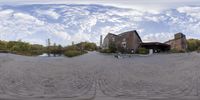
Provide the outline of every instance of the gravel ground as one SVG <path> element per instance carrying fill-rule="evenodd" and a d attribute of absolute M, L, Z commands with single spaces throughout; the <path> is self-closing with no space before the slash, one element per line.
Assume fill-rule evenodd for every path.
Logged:
<path fill-rule="evenodd" d="M 82 56 L 72 58 L 56 57 L 27 57 L 9 54 L 0 54 L 0 100 L 200 100 L 200 54 L 195 53 L 175 54 L 159 54 L 147 56 L 143 56 L 135 55 L 131 57 L 126 57 L 118 59 L 111 55 L 106 55 L 95 52 L 91 52 Z"/>

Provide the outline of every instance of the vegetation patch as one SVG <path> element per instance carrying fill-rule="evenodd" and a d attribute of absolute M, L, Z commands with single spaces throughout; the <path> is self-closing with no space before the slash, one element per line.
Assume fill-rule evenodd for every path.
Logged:
<path fill-rule="evenodd" d="M 82 55 L 88 52 L 84 51 L 80 51 L 76 50 L 68 50 L 64 52 L 64 55 L 68 57 L 73 57 Z"/>
<path fill-rule="evenodd" d="M 99 53 L 112 53 L 110 49 L 103 49 L 99 51 L 101 52 Z"/>
<path fill-rule="evenodd" d="M 30 44 L 26 42 L 20 40 L 18 41 L 0 41 L 0 53 L 11 53 L 20 55 L 29 56 L 36 56 L 44 54 L 42 53 L 47 53 L 49 56 L 50 54 L 57 55 L 61 55 L 63 54 L 68 57 L 72 57 L 81 55 L 87 53 L 87 51 L 93 51 L 97 49 L 97 47 L 95 43 L 83 42 L 77 44 L 73 44 L 70 46 L 63 47 L 54 43 L 52 46 L 49 42 L 49 46 L 45 47 L 43 45 L 35 44 Z"/>
<path fill-rule="evenodd" d="M 185 53 L 185 51 L 183 50 L 172 49 L 171 48 L 170 53 Z"/>
<path fill-rule="evenodd" d="M 102 53 L 116 53 L 118 51 L 116 47 L 115 43 L 112 42 L 108 45 L 110 46 L 106 49 L 103 49 L 99 51 Z"/>
<path fill-rule="evenodd" d="M 149 54 L 149 50 L 145 48 L 138 48 L 138 49 L 137 53 L 140 54 Z"/>
<path fill-rule="evenodd" d="M 188 49 L 186 49 L 190 52 L 195 51 L 200 51 L 200 40 L 196 39 L 188 39 L 187 42 Z"/>
<path fill-rule="evenodd" d="M 87 53 L 87 51 L 93 51 L 97 49 L 97 47 L 95 43 L 83 42 L 79 43 L 74 45 L 68 46 L 64 48 L 64 55 L 68 57 L 73 57 L 82 55 Z"/>
<path fill-rule="evenodd" d="M 4 41 L 0 41 L 0 52 L 5 53 L 12 53 L 22 55 L 29 56 L 42 55 L 40 54 L 44 53 L 44 47 L 41 45 L 35 44 L 31 44 L 24 42 L 23 42 L 19 40 L 20 41 L 8 41 L 10 42 Z"/>

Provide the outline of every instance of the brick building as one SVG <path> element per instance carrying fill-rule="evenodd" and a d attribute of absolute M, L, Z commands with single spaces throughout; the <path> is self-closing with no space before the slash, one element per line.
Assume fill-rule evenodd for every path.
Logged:
<path fill-rule="evenodd" d="M 139 48 L 141 47 L 153 51 L 153 53 L 166 52 L 167 52 L 171 49 L 175 49 L 179 51 L 186 51 L 187 47 L 187 43 L 186 36 L 184 34 L 180 33 L 175 34 L 175 38 L 164 43 L 156 42 L 149 42 L 143 43 L 139 35 L 135 29 L 134 31 L 130 31 L 122 33 L 118 35 L 112 34 L 113 33 L 108 33 L 106 37 L 104 38 L 102 46 L 103 49 L 108 49 L 111 45 L 115 47 L 116 47 L 117 51 L 121 52 L 132 53 L 136 53 L 138 49 Z"/>
<path fill-rule="evenodd" d="M 122 33 L 118 35 L 112 34 L 113 33 L 108 33 L 106 37 L 104 39 L 103 43 L 103 47 L 104 49 L 108 49 L 110 45 L 115 45 L 115 47 L 116 47 L 118 51 L 122 51 L 130 53 L 135 53 L 140 45 L 141 42 L 142 44 L 142 41 L 136 30 L 132 31 L 130 31 Z"/>
<path fill-rule="evenodd" d="M 178 33 L 174 35 L 174 39 L 170 40 L 166 42 L 165 43 L 170 45 L 172 50 L 185 51 L 187 50 L 187 43 L 186 36 L 182 33 Z"/>

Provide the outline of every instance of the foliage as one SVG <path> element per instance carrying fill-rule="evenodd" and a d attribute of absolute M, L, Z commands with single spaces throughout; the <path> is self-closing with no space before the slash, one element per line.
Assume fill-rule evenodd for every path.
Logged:
<path fill-rule="evenodd" d="M 110 49 L 103 49 L 99 51 L 102 53 L 111 53 Z"/>
<path fill-rule="evenodd" d="M 138 48 L 138 52 L 136 53 L 141 54 L 148 54 L 149 52 L 149 50 L 145 48 Z"/>
<path fill-rule="evenodd" d="M 73 57 L 81 55 L 87 53 L 86 51 L 74 50 L 68 50 L 64 52 L 64 55 L 68 57 Z"/>
<path fill-rule="evenodd" d="M 71 45 L 73 46 L 69 46 L 65 47 L 64 51 L 64 55 L 68 57 L 73 57 L 81 55 L 86 53 L 88 52 L 86 52 L 76 45 Z"/>
<path fill-rule="evenodd" d="M 5 41 L 0 41 L 0 50 L 7 50 L 7 46 L 6 48 L 7 45 L 7 42 Z"/>
<path fill-rule="evenodd" d="M 169 51 L 172 53 L 184 53 L 186 51 L 182 50 L 172 49 Z"/>
<path fill-rule="evenodd" d="M 200 40 L 196 39 L 189 39 L 188 41 L 187 39 L 188 51 L 192 52 L 190 51 L 194 51 L 198 50 L 199 47 L 200 49 Z"/>
<path fill-rule="evenodd" d="M 84 50 L 91 51 L 97 50 L 97 47 L 95 43 L 86 42 L 82 42 L 75 45 L 80 49 Z"/>
<path fill-rule="evenodd" d="M 199 54 L 200 52 L 200 46 L 197 51 Z"/>
<path fill-rule="evenodd" d="M 43 53 L 43 47 L 42 45 L 38 45 L 34 44 L 34 45 L 24 42 L 20 41 L 10 41 L 8 42 L 4 41 L 0 41 L 0 50 L 3 50 L 8 52 L 22 55 L 26 55 L 30 56 L 35 55 L 39 55 Z"/>
<path fill-rule="evenodd" d="M 79 43 L 74 45 L 68 46 L 64 48 L 64 55 L 68 57 L 72 57 L 81 55 L 87 53 L 87 51 L 93 51 L 97 49 L 97 47 L 95 43 L 83 42 Z"/>
<path fill-rule="evenodd" d="M 112 41 L 109 45 L 109 49 L 110 53 L 116 53 L 117 52 L 117 48 L 114 42 L 113 44 Z"/>
<path fill-rule="evenodd" d="M 30 53 L 33 55 L 39 55 L 43 54 L 45 49 L 44 48 L 42 45 L 36 44 L 34 44 L 30 46 Z"/>
<path fill-rule="evenodd" d="M 65 51 L 70 50 L 81 50 L 75 45 L 70 45 L 72 46 L 68 46 L 64 48 Z"/>
<path fill-rule="evenodd" d="M 61 55 L 64 51 L 62 46 L 60 45 L 53 44 L 55 45 L 47 47 L 48 48 L 50 53 L 55 54 L 60 54 Z"/>
<path fill-rule="evenodd" d="M 44 52 L 54 54 L 65 54 L 67 56 L 71 57 L 81 55 L 87 53 L 86 51 L 93 51 L 97 49 L 97 47 L 95 43 L 83 42 L 79 43 L 75 45 L 64 47 L 60 46 L 62 45 L 56 45 L 54 42 L 54 45 L 50 45 L 46 47 L 41 46 L 43 45 L 35 44 L 30 44 L 26 42 L 24 42 L 20 40 L 21 41 L 0 41 L 0 52 L 8 52 L 22 55 L 31 56 L 36 55 L 40 55 L 44 53 Z M 50 43 L 50 40 L 49 41 Z"/>

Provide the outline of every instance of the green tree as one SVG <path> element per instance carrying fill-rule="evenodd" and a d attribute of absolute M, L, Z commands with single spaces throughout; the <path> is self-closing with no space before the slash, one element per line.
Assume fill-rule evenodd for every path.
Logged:
<path fill-rule="evenodd" d="M 196 51 L 200 46 L 200 40 L 196 39 L 189 39 L 188 41 L 187 39 L 188 51 Z"/>
<path fill-rule="evenodd" d="M 7 50 L 7 42 L 3 41 L 0 41 L 0 50 Z"/>

